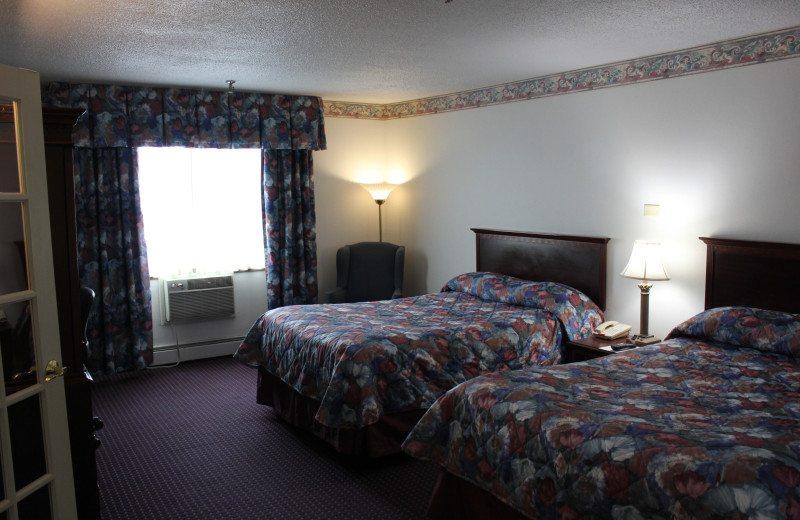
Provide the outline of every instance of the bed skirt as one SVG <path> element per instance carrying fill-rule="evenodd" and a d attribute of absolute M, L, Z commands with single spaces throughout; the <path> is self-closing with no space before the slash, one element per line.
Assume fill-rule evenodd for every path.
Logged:
<path fill-rule="evenodd" d="M 331 445 L 340 453 L 372 458 L 395 454 L 401 452 L 401 445 L 410 431 L 423 415 L 426 410 L 413 410 L 382 416 L 377 423 L 358 429 L 332 428 L 313 420 L 320 405 L 319 401 L 299 394 L 287 384 L 261 367 L 258 367 L 257 402 L 271 407 L 285 420 L 294 426 L 309 432 Z"/>
<path fill-rule="evenodd" d="M 493 520 L 526 520 L 525 516 L 486 491 L 452 474 L 441 468 L 428 508 L 428 518 L 432 520 L 463 520 L 491 518 Z"/>

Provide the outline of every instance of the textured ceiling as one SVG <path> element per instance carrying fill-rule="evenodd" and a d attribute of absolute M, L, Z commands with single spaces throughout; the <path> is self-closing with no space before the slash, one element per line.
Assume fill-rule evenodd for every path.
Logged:
<path fill-rule="evenodd" d="M 43 80 L 225 89 L 227 79 L 234 79 L 239 90 L 318 95 L 327 100 L 391 103 L 483 87 L 643 56 L 800 25 L 800 0 L 451 0 L 336 0 L 0 0 L 0 63 L 39 70 Z"/>

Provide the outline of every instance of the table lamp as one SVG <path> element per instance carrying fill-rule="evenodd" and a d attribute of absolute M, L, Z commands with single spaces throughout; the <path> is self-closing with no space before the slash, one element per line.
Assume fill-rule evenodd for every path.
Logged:
<path fill-rule="evenodd" d="M 629 262 L 620 274 L 625 277 L 642 280 L 638 285 L 641 293 L 640 320 L 640 333 L 632 338 L 634 342 L 645 343 L 650 343 L 660 341 L 649 334 L 649 294 L 652 287 L 652 281 L 670 280 L 661 259 L 661 250 L 659 242 L 640 240 L 635 240 Z"/>

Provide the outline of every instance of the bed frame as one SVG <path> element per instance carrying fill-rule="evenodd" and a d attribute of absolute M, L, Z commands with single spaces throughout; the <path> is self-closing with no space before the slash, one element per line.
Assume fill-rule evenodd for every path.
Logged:
<path fill-rule="evenodd" d="M 800 244 L 796 244 L 699 237 L 707 246 L 705 309 L 728 306 L 747 306 L 800 314 L 800 300 L 797 296 L 800 285 Z M 496 520 L 517 520 L 525 518 L 522 514 L 482 489 L 441 469 L 429 506 L 428 517 L 434 519 L 462 518 L 469 519 L 492 518 Z"/>
<path fill-rule="evenodd" d="M 478 229 L 473 229 L 476 235 L 476 270 L 495 272 L 534 281 L 554 281 L 579 289 L 592 298 L 601 309 L 605 309 L 607 238 Z M 299 394 L 281 380 L 259 366 L 258 375 L 257 402 L 270 406 L 288 422 L 321 438 L 341 453 L 370 457 L 378 457 L 400 452 L 400 446 L 408 433 L 426 410 L 416 410 L 382 416 L 377 423 L 357 430 L 326 427 L 313 419 L 319 407 L 319 402 Z"/>
<path fill-rule="evenodd" d="M 592 299 L 601 309 L 606 310 L 607 246 L 609 238 L 590 237 L 492 230 L 471 228 L 476 235 L 476 270 L 501 273 L 528 280 L 558 282 L 579 289 Z"/>
<path fill-rule="evenodd" d="M 725 306 L 748 306 L 800 314 L 800 245 L 794 244 L 700 237 L 707 246 L 707 258 L 705 304 L 706 309 Z"/>

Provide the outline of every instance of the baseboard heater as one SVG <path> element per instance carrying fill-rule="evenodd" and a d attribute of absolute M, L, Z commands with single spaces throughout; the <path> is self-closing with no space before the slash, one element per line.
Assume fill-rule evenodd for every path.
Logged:
<path fill-rule="evenodd" d="M 186 344 L 158 346 L 153 348 L 153 366 L 168 364 L 174 364 L 181 361 L 187 361 L 215 357 L 228 356 L 232 356 L 240 344 L 243 338 L 239 337 L 235 338 L 227 338 Z"/>
<path fill-rule="evenodd" d="M 202 319 L 223 318 L 235 315 L 233 275 L 227 274 L 219 276 L 197 278 L 165 279 L 163 287 L 164 302 L 162 315 L 164 323 Z"/>

